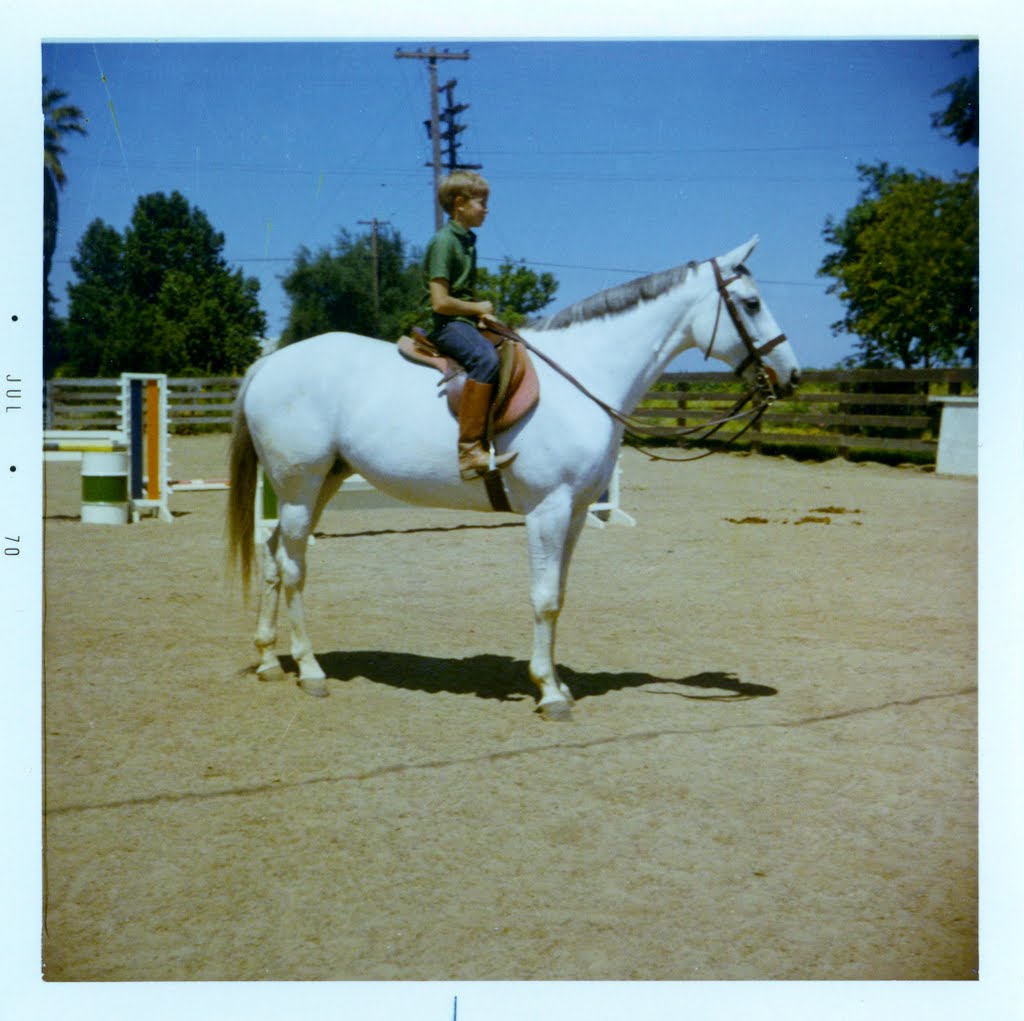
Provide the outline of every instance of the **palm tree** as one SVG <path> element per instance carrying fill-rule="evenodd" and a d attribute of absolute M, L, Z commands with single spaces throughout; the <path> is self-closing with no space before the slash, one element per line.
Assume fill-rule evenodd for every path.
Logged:
<path fill-rule="evenodd" d="M 83 117 L 83 111 L 76 106 L 63 104 L 68 94 L 58 89 L 48 89 L 45 75 L 42 80 L 42 105 L 44 116 L 44 221 L 43 227 L 44 267 L 43 345 L 44 373 L 48 379 L 63 358 L 63 347 L 60 337 L 60 324 L 51 313 L 52 296 L 49 290 L 48 283 L 57 237 L 58 209 L 58 190 L 63 187 L 67 178 L 60 158 L 66 151 L 61 143 L 63 136 L 73 132 L 85 135 L 86 131 L 80 122 Z"/>
<path fill-rule="evenodd" d="M 60 159 L 66 151 L 61 143 L 63 136 L 73 132 L 85 135 L 87 131 L 80 122 L 84 115 L 78 106 L 62 105 L 68 94 L 58 89 L 48 89 L 45 75 L 42 80 L 43 87 L 42 102 L 44 117 L 44 288 L 48 280 L 57 234 L 58 206 L 57 198 L 58 190 L 66 183 L 66 175 Z"/>

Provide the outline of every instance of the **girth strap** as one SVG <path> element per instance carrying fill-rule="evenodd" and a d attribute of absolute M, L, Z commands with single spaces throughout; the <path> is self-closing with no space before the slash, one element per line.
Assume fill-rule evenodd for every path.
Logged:
<path fill-rule="evenodd" d="M 504 485 L 501 470 L 496 468 L 486 472 L 483 476 L 486 491 L 493 510 L 507 512 L 512 511 Z"/>

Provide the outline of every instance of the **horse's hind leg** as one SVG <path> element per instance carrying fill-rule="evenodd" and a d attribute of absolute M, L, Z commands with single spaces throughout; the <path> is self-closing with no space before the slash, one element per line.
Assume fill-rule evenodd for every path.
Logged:
<path fill-rule="evenodd" d="M 275 528 L 274 532 L 264 544 L 261 551 L 259 611 L 255 643 L 261 658 L 256 670 L 258 679 L 262 681 L 275 681 L 284 679 L 285 675 L 275 651 L 278 611 L 281 586 L 281 578 L 276 556 L 276 551 L 279 539 L 279 529 Z"/>
<path fill-rule="evenodd" d="M 299 684 L 307 693 L 320 697 L 327 695 L 326 677 L 314 655 L 306 627 L 302 595 L 306 569 L 305 558 L 308 535 L 300 538 L 282 537 L 278 559 L 281 571 L 287 612 L 291 634 L 291 653 L 299 668 Z"/>
<path fill-rule="evenodd" d="M 258 623 L 254 642 L 261 658 L 256 670 L 259 681 L 282 681 L 286 676 L 275 651 L 277 636 L 277 623 L 282 582 L 281 569 L 278 560 L 278 550 L 281 539 L 281 528 L 278 524 L 261 549 L 261 582 Z M 339 459 L 320 488 L 311 519 L 310 530 L 314 527 L 326 505 L 352 470 Z"/>
<path fill-rule="evenodd" d="M 279 519 L 275 559 L 284 594 L 291 635 L 291 653 L 299 668 L 299 685 L 309 694 L 321 697 L 327 695 L 326 676 L 315 657 L 306 628 L 302 594 L 306 575 L 306 559 L 309 537 L 323 506 L 340 484 L 340 478 L 310 469 L 306 478 L 295 484 L 282 486 L 283 496 L 279 497 Z"/>

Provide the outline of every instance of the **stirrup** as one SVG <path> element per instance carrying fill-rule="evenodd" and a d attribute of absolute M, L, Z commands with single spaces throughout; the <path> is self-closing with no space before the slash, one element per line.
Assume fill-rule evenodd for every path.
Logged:
<path fill-rule="evenodd" d="M 459 460 L 459 471 L 462 481 L 472 481 L 485 476 L 511 464 L 518 455 L 518 451 L 498 455 L 492 443 L 487 450 L 481 442 L 477 446 L 480 453 L 487 457 L 487 464 L 482 464 L 478 461 L 474 464 L 464 464 L 460 453 Z"/>
<path fill-rule="evenodd" d="M 518 451 L 505 452 L 504 454 L 498 454 L 492 441 L 488 448 L 489 460 L 488 471 L 491 472 L 497 471 L 509 465 L 515 460 L 518 455 Z"/>

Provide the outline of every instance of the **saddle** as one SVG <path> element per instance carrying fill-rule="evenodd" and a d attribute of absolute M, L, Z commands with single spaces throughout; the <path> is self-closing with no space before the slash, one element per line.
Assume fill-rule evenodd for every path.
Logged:
<path fill-rule="evenodd" d="M 539 399 L 539 384 L 532 361 L 523 344 L 499 333 L 484 329 L 481 333 L 495 345 L 499 358 L 499 377 L 490 415 L 489 436 L 501 433 L 518 422 L 535 407 Z M 421 329 L 413 328 L 411 336 L 401 336 L 397 346 L 400 353 L 411 362 L 433 368 L 443 375 L 437 387 L 444 387 L 450 413 L 457 419 L 466 376 L 463 367 L 457 362 L 439 352 Z"/>

